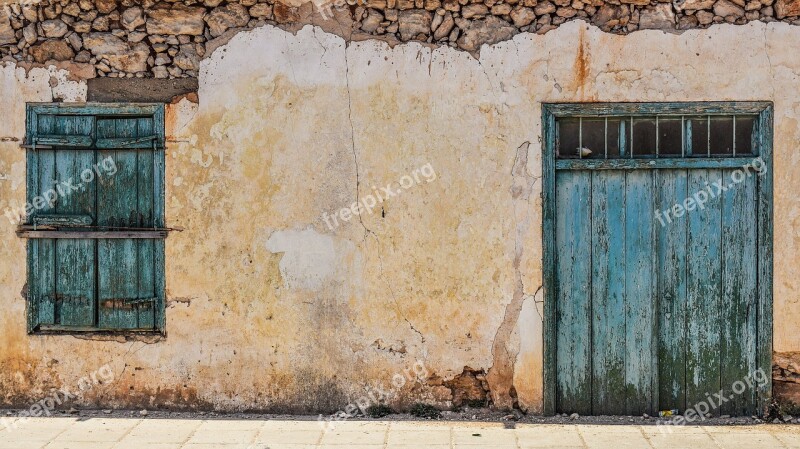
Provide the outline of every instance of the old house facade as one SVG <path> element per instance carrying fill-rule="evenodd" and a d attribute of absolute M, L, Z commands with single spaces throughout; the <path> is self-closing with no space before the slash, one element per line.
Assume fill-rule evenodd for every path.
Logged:
<path fill-rule="evenodd" d="M 374 0 L 346 3 L 235 1 L 44 0 L 3 5 L 0 16 L 0 212 L 0 405 L 21 408 L 106 366 L 114 379 L 76 394 L 74 405 L 94 407 L 329 413 L 366 397 L 402 410 L 417 402 L 446 407 L 477 403 L 534 413 L 628 414 L 690 408 L 693 402 L 721 391 L 729 397 L 713 414 L 757 414 L 776 400 L 800 403 L 799 265 L 795 256 L 800 161 L 797 157 L 800 75 L 800 2 L 792 0 L 626 1 L 505 1 Z"/>

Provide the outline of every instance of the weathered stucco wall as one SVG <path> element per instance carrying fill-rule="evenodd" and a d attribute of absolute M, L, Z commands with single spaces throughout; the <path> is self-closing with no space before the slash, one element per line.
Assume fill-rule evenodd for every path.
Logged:
<path fill-rule="evenodd" d="M 185 99 L 168 106 L 167 224 L 186 229 L 167 240 L 167 338 L 159 340 L 90 340 L 67 336 L 28 336 L 25 332 L 25 250 L 8 219 L 0 222 L 0 403 L 26 404 L 43 397 L 51 387 L 70 385 L 108 362 L 114 371 L 114 381 L 87 391 L 76 400 L 86 405 L 199 407 L 238 410 L 333 411 L 377 388 L 392 392 L 390 403 L 401 406 L 417 401 L 447 405 L 462 388 L 479 398 L 487 384 L 494 405 L 538 412 L 542 407 L 541 198 L 541 102 L 591 101 L 768 100 L 775 101 L 775 351 L 800 351 L 799 321 L 800 264 L 794 259 L 800 240 L 800 156 L 794 150 L 799 137 L 800 100 L 790 93 L 800 90 L 800 29 L 784 24 L 723 25 L 676 35 L 647 30 L 622 37 L 605 33 L 582 22 L 570 22 L 545 35 L 523 34 L 481 51 L 480 59 L 447 47 L 433 49 L 414 42 L 393 47 L 378 41 L 351 43 L 309 26 L 293 35 L 269 25 L 239 34 L 201 63 L 199 105 Z M 17 147 L 24 132 L 24 102 L 61 98 L 80 101 L 86 88 L 63 72 L 7 67 L 1 68 L 0 175 L 0 208 L 24 199 L 24 152 Z M 384 200 L 374 211 L 330 228 L 323 219 L 391 184 L 402 193 Z M 394 376 L 409 371 L 421 360 L 428 374 L 424 382 L 405 382 L 400 390 L 392 386 Z M 428 163 L 435 173 L 404 190 L 397 183 Z"/>

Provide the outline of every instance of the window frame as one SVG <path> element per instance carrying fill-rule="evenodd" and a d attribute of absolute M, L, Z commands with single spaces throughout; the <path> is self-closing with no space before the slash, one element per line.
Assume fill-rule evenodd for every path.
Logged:
<path fill-rule="evenodd" d="M 117 118 L 151 116 L 153 120 L 155 138 L 152 149 L 142 149 L 138 151 L 153 151 L 153 215 L 154 225 L 161 229 L 165 229 L 165 105 L 157 103 L 48 103 L 28 102 L 26 106 L 26 127 L 25 142 L 22 146 L 26 151 L 26 202 L 32 195 L 39 195 L 39 157 L 36 153 L 36 132 L 37 116 L 46 114 L 94 116 L 96 118 Z M 153 304 L 154 314 L 154 329 L 133 329 L 42 325 L 39 321 L 39 304 L 37 298 L 32 298 L 30 292 L 26 296 L 27 331 L 29 335 L 67 335 L 91 333 L 121 335 L 148 335 L 159 334 L 166 337 L 166 317 L 165 240 L 167 233 L 154 231 L 147 234 L 160 234 L 162 237 L 152 237 L 154 242 L 154 276 L 156 299 Z M 30 289 L 32 273 L 38 269 L 36 251 L 38 238 L 29 236 L 26 243 L 27 257 L 26 265 L 27 269 L 26 276 L 27 288 Z M 87 239 L 98 239 L 96 232 L 87 232 Z M 75 151 L 98 151 L 99 149 L 94 141 L 91 150 L 81 149 Z M 99 301 L 99 290 L 95 299 Z M 26 224 L 31 217 L 25 217 Z"/>

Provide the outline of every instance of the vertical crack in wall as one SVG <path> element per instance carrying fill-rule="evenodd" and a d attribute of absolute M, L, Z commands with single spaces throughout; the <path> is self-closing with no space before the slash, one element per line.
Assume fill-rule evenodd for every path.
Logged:
<path fill-rule="evenodd" d="M 527 216 L 534 185 L 537 180 L 527 169 L 528 153 L 530 142 L 526 141 L 517 148 L 511 173 L 513 179 L 510 191 L 512 199 L 514 223 L 514 248 L 513 267 L 515 274 L 515 287 L 511 302 L 506 306 L 503 319 L 495 335 L 492 346 L 493 363 L 487 374 L 487 380 L 491 389 L 492 402 L 496 408 L 507 409 L 518 407 L 515 389 L 513 384 L 516 359 L 518 354 L 512 354 L 508 346 L 520 316 L 526 298 L 523 274 L 520 269 L 524 250 L 525 231 L 530 224 L 527 218 L 521 225 L 517 220 L 518 207 L 523 207 Z"/>
<path fill-rule="evenodd" d="M 398 302 L 394 289 L 385 274 L 384 269 L 383 257 L 380 242 L 377 235 L 373 230 L 369 229 L 363 221 L 361 214 L 357 214 L 360 223 L 364 231 L 363 242 L 367 247 L 370 234 L 375 240 L 377 245 L 377 249 L 376 253 L 378 257 L 380 278 L 382 279 L 390 293 L 390 297 L 395 306 L 396 312 L 421 339 L 421 343 L 426 342 L 423 334 L 415 327 L 404 313 Z M 348 49 L 349 45 L 345 43 L 344 55 L 345 63 L 345 75 L 348 105 L 348 117 L 351 133 L 351 147 L 354 161 L 356 182 L 355 191 L 355 197 L 356 203 L 360 203 L 360 186 L 361 182 L 360 167 L 356 148 L 355 135 L 355 127 L 353 122 L 352 109 L 352 96 L 349 72 L 349 68 Z"/>
<path fill-rule="evenodd" d="M 769 52 L 769 44 L 767 34 L 768 26 L 765 25 L 763 28 L 764 48 L 764 53 L 767 60 L 770 77 L 773 81 L 775 78 L 775 74 L 774 69 Z M 770 83 L 772 91 L 772 96 L 774 100 L 776 97 L 775 82 Z"/>

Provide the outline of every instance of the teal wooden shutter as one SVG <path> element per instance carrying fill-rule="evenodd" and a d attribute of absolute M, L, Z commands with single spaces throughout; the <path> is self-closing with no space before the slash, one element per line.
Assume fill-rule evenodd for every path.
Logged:
<path fill-rule="evenodd" d="M 153 151 L 141 150 L 126 147 L 136 145 L 140 137 L 152 136 L 154 125 L 152 117 L 129 118 L 98 118 L 97 127 L 98 147 L 105 147 L 97 151 L 99 160 L 113 160 L 117 170 L 114 176 L 102 178 L 98 184 L 98 225 L 113 228 L 155 228 L 153 175 L 154 159 Z M 154 305 L 156 300 L 155 281 L 155 248 L 153 240 L 137 239 L 98 239 L 98 266 L 99 302 L 98 327 L 108 329 L 147 329 L 155 326 Z M 153 140 L 145 143 L 153 147 Z"/>
<path fill-rule="evenodd" d="M 20 235 L 28 236 L 29 308 L 29 330 L 151 330 L 164 328 L 164 232 L 141 232 L 163 229 L 163 108 L 159 106 L 80 106 L 30 105 L 28 112 L 28 201 L 34 207 L 24 227 L 28 232 Z M 55 201 L 45 204 L 39 199 L 53 197 Z M 135 238 L 122 238 L 139 233 Z"/>
<path fill-rule="evenodd" d="M 95 216 L 95 193 L 93 184 L 86 184 L 84 189 L 67 192 L 74 183 L 80 180 L 80 173 L 86 169 L 92 170 L 94 162 L 94 153 L 88 149 L 94 130 L 94 117 L 56 114 L 36 114 L 29 128 L 32 143 L 51 148 L 28 152 L 28 202 L 36 207 L 32 217 L 35 221 L 40 217 L 74 215 Z M 39 324 L 75 327 L 92 326 L 96 309 L 95 272 L 96 263 L 93 239 L 36 239 L 29 242 L 29 258 L 32 263 L 30 272 L 29 289 L 34 301 L 38 306 L 35 318 Z M 55 197 L 54 201 L 42 202 L 43 198 Z"/>

